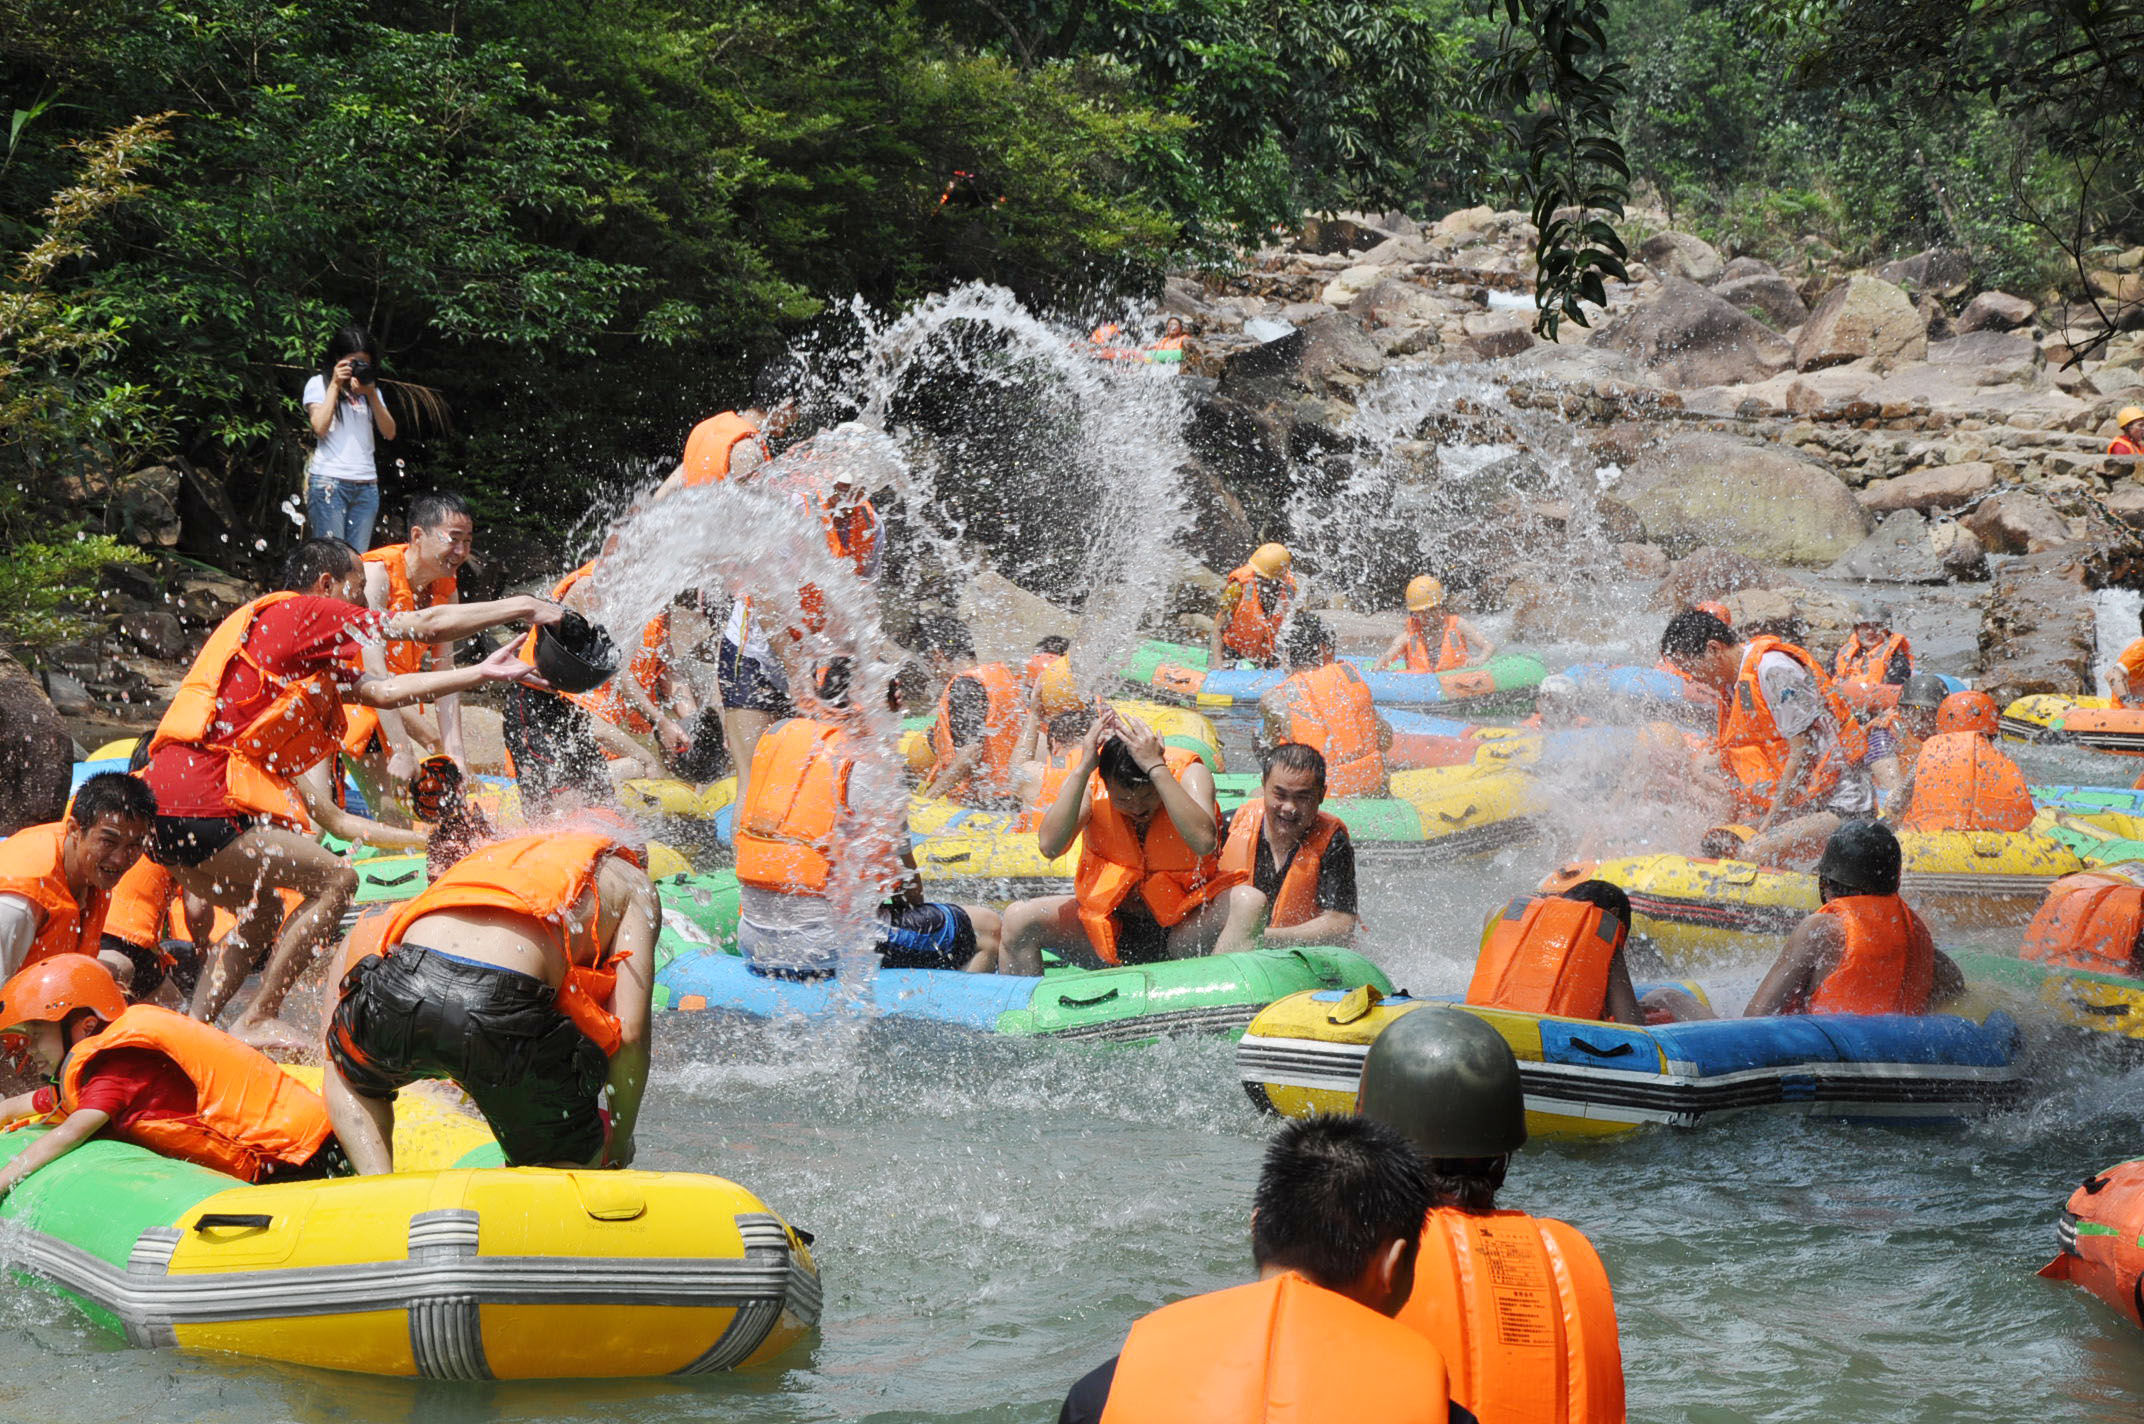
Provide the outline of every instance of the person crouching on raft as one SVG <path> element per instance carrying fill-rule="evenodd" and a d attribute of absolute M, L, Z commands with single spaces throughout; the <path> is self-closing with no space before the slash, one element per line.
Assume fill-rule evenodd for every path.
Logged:
<path fill-rule="evenodd" d="M 1292 553 L 1282 544 L 1270 542 L 1260 546 L 1246 562 L 1228 575 L 1215 615 L 1209 646 L 1209 668 L 1214 671 L 1228 670 L 1236 660 L 1261 669 L 1277 665 L 1279 658 L 1279 633 L 1297 597 L 1297 583 L 1292 571 Z"/>
<path fill-rule="evenodd" d="M 325 1096 L 337 1133 L 360 1174 L 391 1173 L 395 1091 L 416 1079 L 448 1078 L 469 1095 L 497 1137 L 509 1166 L 627 1166 L 634 1156 L 634 1131 L 648 1075 L 654 949 L 661 909 L 638 852 L 605 835 L 584 831 L 524 836 L 494 843 L 461 860 L 398 911 L 362 922 L 344 952 L 344 972 L 326 1023 Z M 608 1123 L 598 1106 L 608 1088 Z"/>
<path fill-rule="evenodd" d="M 1475 1416 L 1447 1395 L 1447 1365 L 1428 1339 L 1390 1319 L 1409 1297 L 1431 1197 L 1421 1158 L 1403 1136 L 1365 1117 L 1323 1116 L 1286 1123 L 1267 1149 L 1250 1221 L 1256 1282 L 1176 1301 L 1135 1322 L 1119 1355 L 1075 1382 L 1061 1406 L 1058 1424 L 1256 1424 L 1285 1419 L 1353 1424 L 1474 1424 Z"/>
<path fill-rule="evenodd" d="M 1465 1003 L 1522 1012 L 1640 1025 L 1645 1023 L 1624 953 L 1632 913 L 1626 891 L 1598 879 L 1584 881 L 1554 896 L 1523 896 L 1511 900 L 1485 930 L 1474 974 L 1465 996 Z"/>
<path fill-rule="evenodd" d="M 1400 663 L 1410 673 L 1445 672 L 1476 666 L 1487 661 L 1495 653 L 1495 645 L 1476 626 L 1445 608 L 1445 590 L 1440 580 L 1427 574 L 1411 579 L 1404 594 L 1408 615 L 1403 629 L 1374 662 L 1372 671 L 1381 671 Z"/>
<path fill-rule="evenodd" d="M 128 1005 L 115 979 L 97 960 L 70 952 L 38 961 L 0 986 L 0 1039 L 24 1040 L 30 1055 L 56 1084 L 0 1103 L 0 1122 L 35 1114 L 51 1115 L 58 1125 L 0 1169 L 0 1195 L 91 1138 L 103 1135 L 252 1182 L 302 1180 L 349 1174 L 349 1165 L 332 1135 L 324 1101 L 263 1054 L 216 1027 L 152 1004 Z"/>
<path fill-rule="evenodd" d="M 1355 853 L 1346 826 L 1321 808 L 1326 792 L 1326 761 L 1315 747 L 1285 741 L 1263 755 L 1261 795 L 1244 803 L 1230 818 L 1220 862 L 1223 872 L 1244 875 L 1263 901 L 1265 921 L 1258 938 L 1266 946 L 1344 946 L 1352 944 L 1358 925 Z"/>
<path fill-rule="evenodd" d="M 1866 737 L 1810 653 L 1774 636 L 1755 636 L 1744 642 L 1712 614 L 1690 609 L 1671 620 L 1661 639 L 1661 654 L 1725 699 L 1716 739 L 1722 765 L 1734 782 L 1736 811 L 1753 818 L 1754 833 L 1741 848 L 1739 858 L 1773 866 L 1803 862 L 1843 820 L 1875 812 L 1874 786 L 1866 765 Z"/>
<path fill-rule="evenodd" d="M 1352 664 L 1335 660 L 1332 640 L 1322 620 L 1307 612 L 1296 619 L 1285 637 L 1288 678 L 1260 698 L 1259 745 L 1268 747 L 1291 741 L 1314 747 L 1322 754 L 1330 774 L 1330 793 L 1336 796 L 1384 796 L 1388 790 L 1385 756 L 1393 741 L 1389 725 L 1375 712 L 1371 690 Z"/>
<path fill-rule="evenodd" d="M 1073 894 L 1018 901 L 1005 909 L 1002 972 L 1033 976 L 1042 973 L 1041 950 L 1098 957 L 1104 965 L 1137 964 L 1248 948 L 1265 905 L 1244 875 L 1227 873 L 1220 865 L 1221 834 L 1212 774 L 1194 753 L 1165 748 L 1147 725 L 1105 708 L 1082 743 L 1080 759 L 1042 819 L 1036 838 L 1045 858 L 1061 857 L 1077 839 L 1081 846 Z"/>
<path fill-rule="evenodd" d="M 1430 1197 L 1410 1294 L 1395 1319 L 1428 1338 L 1447 1364 L 1450 1397 L 1487 1424 L 1622 1424 L 1626 1416 L 1624 1379 L 1614 1296 L 1599 1254 L 1584 1235 L 1564 1222 L 1495 1207 L 1512 1155 L 1528 1138 L 1522 1087 L 1516 1057 L 1497 1030 L 1472 1014 L 1427 1006 L 1401 1015 L 1380 1032 L 1364 1059 L 1357 1112 L 1402 1134 L 1424 1157 Z"/>

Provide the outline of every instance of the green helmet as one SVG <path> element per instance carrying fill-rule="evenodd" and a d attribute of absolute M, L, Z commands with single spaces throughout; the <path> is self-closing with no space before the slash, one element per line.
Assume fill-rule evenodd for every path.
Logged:
<path fill-rule="evenodd" d="M 1374 1041 L 1364 1061 L 1357 1101 L 1357 1112 L 1403 1133 L 1426 1156 L 1438 1158 L 1494 1157 L 1510 1153 L 1526 1142 L 1525 1110 L 1516 1057 L 1499 1032 L 1482 1019 L 1453 1008 L 1423 1007 L 1398 1016 Z"/>
<path fill-rule="evenodd" d="M 1913 673 L 1902 685 L 1898 701 L 1898 706 L 1933 710 L 1938 707 L 1948 694 L 1949 688 L 1942 678 L 1932 673 Z"/>
<path fill-rule="evenodd" d="M 1848 890 L 1877 895 L 1895 895 L 1899 890 L 1902 867 L 1902 850 L 1894 833 L 1882 823 L 1869 819 L 1845 822 L 1829 837 L 1816 868 L 1817 876 Z"/>

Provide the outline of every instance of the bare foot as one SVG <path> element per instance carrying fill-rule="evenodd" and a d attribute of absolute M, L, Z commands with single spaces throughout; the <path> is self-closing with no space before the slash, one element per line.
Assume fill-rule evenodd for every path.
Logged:
<path fill-rule="evenodd" d="M 242 1018 L 231 1026 L 230 1033 L 241 1041 L 281 1061 L 298 1061 L 308 1056 L 315 1045 L 297 1030 L 277 1019 L 257 1020 Z"/>

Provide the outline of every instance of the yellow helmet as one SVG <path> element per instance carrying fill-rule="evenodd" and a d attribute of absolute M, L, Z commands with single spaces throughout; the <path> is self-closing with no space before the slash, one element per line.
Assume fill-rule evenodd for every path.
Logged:
<path fill-rule="evenodd" d="M 2139 420 L 2144 420 L 2144 407 L 2132 405 L 2123 408 L 2117 413 L 2116 420 L 2117 427 L 2125 428 L 2133 422 Z"/>
<path fill-rule="evenodd" d="M 1405 601 L 1407 609 L 1412 612 L 1420 612 L 1441 606 L 1444 601 L 1444 587 L 1437 578 L 1426 574 L 1411 579 L 1406 589 Z"/>
<path fill-rule="evenodd" d="M 1068 657 L 1058 656 L 1044 665 L 1035 677 L 1035 693 L 1041 713 L 1045 716 L 1052 716 L 1080 705 L 1082 698 L 1076 685 Z"/>
<path fill-rule="evenodd" d="M 1292 554 L 1283 544 L 1270 542 L 1260 546 L 1249 558 L 1248 565 L 1259 577 L 1276 578 L 1292 566 Z"/>

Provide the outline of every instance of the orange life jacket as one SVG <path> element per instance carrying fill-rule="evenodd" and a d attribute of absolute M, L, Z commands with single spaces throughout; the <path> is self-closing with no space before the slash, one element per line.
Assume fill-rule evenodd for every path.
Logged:
<path fill-rule="evenodd" d="M 1228 582 L 1236 587 L 1236 596 L 1222 632 L 1223 650 L 1238 656 L 1264 662 L 1272 662 L 1277 654 L 1277 637 L 1298 587 L 1292 572 L 1284 572 L 1279 580 L 1282 592 L 1275 606 L 1269 610 L 1259 602 L 1257 585 L 1259 577 L 1247 563 L 1228 574 Z"/>
<path fill-rule="evenodd" d="M 1469 1212 L 1454 1208 L 1434 1208 L 1425 1222 L 1413 1291 L 1396 1319 L 1428 1338 L 1446 1363 L 1451 1400 L 1472 1411 L 1481 1424 L 1624 1424 L 1626 1399 L 1613 1293 L 1598 1254 L 1585 1236 L 1563 1222 L 1514 1211 Z"/>
<path fill-rule="evenodd" d="M 671 671 L 670 620 L 668 612 L 659 614 L 643 628 L 640 644 L 627 665 L 626 674 L 633 678 L 653 703 L 660 702 L 663 683 Z M 589 693 L 569 695 L 571 699 L 602 720 L 636 735 L 650 735 L 654 729 L 648 721 L 628 700 L 620 688 L 621 678 L 614 677 Z"/>
<path fill-rule="evenodd" d="M 1352 665 L 1338 661 L 1291 675 L 1270 694 L 1288 719 L 1288 739 L 1318 749 L 1327 761 L 1327 793 L 1340 797 L 1383 794 L 1387 772 L 1379 743 L 1379 725 L 1370 688 Z"/>
<path fill-rule="evenodd" d="M 1076 750 L 1061 757 L 1046 753 L 1037 791 L 1024 809 L 1015 829 L 1029 831 L 1039 828 L 1041 819 L 1060 793 L 1073 768 L 1073 760 L 1081 754 Z"/>
<path fill-rule="evenodd" d="M 586 831 L 523 836 L 493 843 L 460 860 L 394 915 L 380 940 L 377 953 L 390 953 L 417 919 L 431 912 L 466 909 L 501 909 L 562 930 L 566 913 L 586 892 L 598 894 L 598 873 L 604 858 L 615 855 L 645 869 L 638 854 L 605 836 Z M 606 953 L 597 936 L 602 907 L 598 898 L 581 936 L 564 939 L 567 968 L 557 991 L 557 1006 L 608 1055 L 615 1054 L 623 1040 L 619 1020 L 609 1006 L 622 956 Z"/>
<path fill-rule="evenodd" d="M 1812 990 L 1807 1008 L 1808 1013 L 1883 1014 L 1917 1014 L 1925 1012 L 1933 986 L 1935 946 L 1927 928 L 1899 896 L 1860 895 L 1836 898 L 1824 904 L 1817 912 L 1841 921 L 1847 945 L 1837 966 Z"/>
<path fill-rule="evenodd" d="M 739 445 L 759 438 L 759 427 L 736 411 L 726 411 L 701 422 L 692 429 L 685 444 L 682 458 L 683 486 L 688 487 L 721 482 L 728 478 L 735 449 Z"/>
<path fill-rule="evenodd" d="M 2037 812 L 2020 767 L 1977 732 L 1953 732 L 1935 735 L 1924 744 L 1915 763 L 1912 798 L 1899 825 L 1904 830 L 2019 831 L 2031 825 Z"/>
<path fill-rule="evenodd" d="M 949 790 L 956 797 L 964 792 L 1003 796 L 1009 789 L 1024 707 L 1019 679 L 1003 662 L 976 665 L 958 676 L 978 682 L 988 695 L 981 758 L 967 779 Z M 936 761 L 931 774 L 935 777 L 951 764 L 961 750 L 954 745 L 951 722 L 950 699 L 951 679 L 940 697 L 931 736 Z"/>
<path fill-rule="evenodd" d="M 1468 651 L 1465 640 L 1459 633 L 1457 616 L 1447 613 L 1442 615 L 1439 646 L 1433 659 L 1430 651 L 1425 620 L 1420 613 L 1409 613 L 1406 620 L 1405 666 L 1407 671 L 1416 673 L 1450 671 L 1466 666 Z"/>
<path fill-rule="evenodd" d="M 2067 876 L 2054 883 L 2026 931 L 2020 958 L 2054 967 L 2133 977 L 2144 971 L 2144 885 L 2113 871 L 2095 871 Z"/>
<path fill-rule="evenodd" d="M 366 552 L 362 557 L 365 562 L 383 567 L 389 580 L 385 610 L 388 614 L 414 612 L 421 607 L 431 607 L 454 602 L 458 592 L 458 581 L 452 573 L 427 584 L 424 602 L 420 604 L 408 573 L 406 557 L 408 545 L 394 544 Z M 410 674 L 423 671 L 429 644 L 397 639 L 386 642 L 383 652 L 385 666 L 390 675 Z"/>
<path fill-rule="evenodd" d="M 245 648 L 251 625 L 262 610 L 299 595 L 283 590 L 263 596 L 235 610 L 209 635 L 152 737 L 151 755 L 168 745 L 185 744 L 226 753 L 226 794 L 235 806 L 301 829 L 311 824 L 302 799 L 291 783 L 297 775 L 339 752 L 346 722 L 333 676 L 324 669 L 291 681 L 267 671 Z M 234 659 L 253 667 L 273 699 L 254 719 L 223 742 L 207 741 L 219 709 L 218 696 L 225 672 Z"/>
<path fill-rule="evenodd" d="M 2110 443 L 2106 453 L 2110 455 L 2126 455 L 2131 456 L 2144 454 L 2144 450 L 2124 436 L 2117 436 Z"/>
<path fill-rule="evenodd" d="M 264 1054 L 215 1027 L 160 1007 L 139 1003 L 128 1008 L 103 1031 L 76 1044 L 63 1062 L 59 1083 L 59 1106 L 68 1114 L 78 1109 L 81 1081 L 100 1055 L 119 1049 L 149 1049 L 169 1059 L 194 1083 L 197 1099 L 193 1116 L 136 1121 L 114 1134 L 163 1155 L 189 1161 L 249 1182 L 257 1180 L 268 1163 L 303 1164 L 323 1146 L 331 1130 L 325 1103 L 320 1096 L 289 1075 Z"/>
<path fill-rule="evenodd" d="M 1723 765 L 1736 784 L 1737 810 L 1747 813 L 1769 810 L 1789 756 L 1788 741 L 1779 734 L 1756 672 L 1764 655 L 1779 652 L 1800 663 L 1811 676 L 1837 731 L 1835 745 L 1809 768 L 1791 806 L 1819 805 L 1835 785 L 1845 767 L 1860 763 L 1866 755 L 1866 736 L 1832 686 L 1829 677 L 1808 652 L 1776 637 L 1759 636 L 1748 641 L 1739 678 L 1720 721 L 1718 739 Z"/>
<path fill-rule="evenodd" d="M 1424 1336 L 1367 1307 L 1291 1272 L 1270 1279 L 1182 1300 L 1152 1312 L 1133 1325 L 1117 1363 L 1100 1424 L 1446 1424 L 1451 1414 L 1445 1366 Z"/>
<path fill-rule="evenodd" d="M 1119 963 L 1116 911 L 1136 889 L 1160 926 L 1173 928 L 1195 910 L 1248 878 L 1222 870 L 1218 853 L 1196 856 L 1178 833 L 1165 808 L 1157 807 L 1142 839 L 1109 798 L 1106 779 L 1096 776 L 1075 879 L 1079 918 L 1097 955 L 1109 965 Z M 1165 750 L 1166 771 L 1181 781 L 1184 771 L 1199 758 L 1191 751 Z"/>
<path fill-rule="evenodd" d="M 170 870 L 144 855 L 121 879 L 113 890 L 101 933 L 153 952 L 166 937 L 179 938 L 183 935 L 171 934 L 178 891 Z"/>
<path fill-rule="evenodd" d="M 740 883 L 775 893 L 823 896 L 831 880 L 833 839 L 847 803 L 847 785 L 852 765 L 841 730 L 831 723 L 798 717 L 785 720 L 762 736 L 754 748 L 747 799 L 735 821 L 736 874 Z"/>
<path fill-rule="evenodd" d="M 1268 925 L 1273 928 L 1285 928 L 1307 922 L 1320 914 L 1316 893 L 1323 854 L 1343 824 L 1337 817 L 1321 811 L 1310 829 L 1296 849 L 1269 908 Z M 1246 802 L 1231 819 L 1229 833 L 1219 861 L 1222 872 L 1240 877 L 1240 883 L 1254 882 L 1265 815 L 1265 804 L 1261 796 Z"/>
<path fill-rule="evenodd" d="M 1473 977 L 1464 1002 L 1515 1011 L 1597 1020 L 1604 1017 L 1610 971 L 1621 942 L 1620 925 L 1597 905 L 1555 896 L 1514 897 L 1484 933 Z"/>
<path fill-rule="evenodd" d="M 19 895 L 36 906 L 42 914 L 41 926 L 23 961 L 24 966 L 63 952 L 96 955 L 109 908 L 109 896 L 91 886 L 83 903 L 77 901 L 61 870 L 61 850 L 66 821 L 29 826 L 0 842 L 0 893 Z"/>
<path fill-rule="evenodd" d="M 821 503 L 817 510 L 830 555 L 850 563 L 859 577 L 868 577 L 882 536 L 882 526 L 873 504 L 860 500 L 838 518 L 830 504 Z M 812 632 L 822 632 L 826 625 L 825 596 L 818 584 L 806 582 L 799 588 L 799 605 L 805 625 Z"/>
<path fill-rule="evenodd" d="M 1876 644 L 1866 647 L 1860 643 L 1858 634 L 1852 634 L 1837 652 L 1833 674 L 1834 680 L 1874 685 L 1885 683 L 1891 660 L 1896 653 L 1906 652 L 1910 665 L 1911 651 L 1909 642 L 1903 635 L 1893 632 Z"/>

